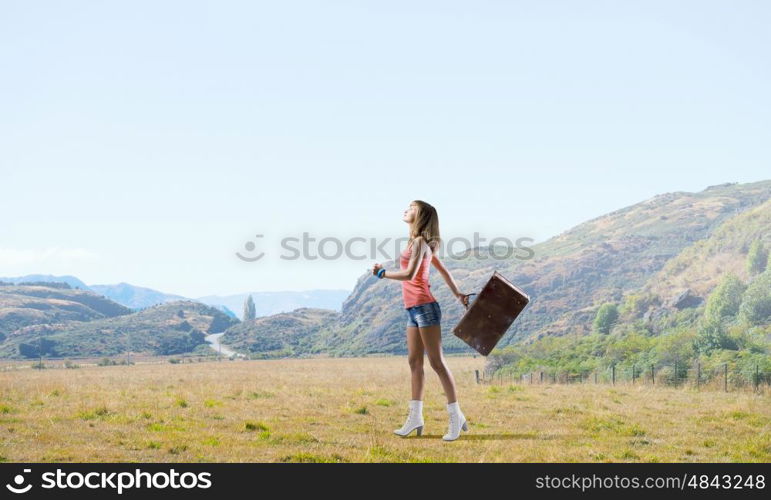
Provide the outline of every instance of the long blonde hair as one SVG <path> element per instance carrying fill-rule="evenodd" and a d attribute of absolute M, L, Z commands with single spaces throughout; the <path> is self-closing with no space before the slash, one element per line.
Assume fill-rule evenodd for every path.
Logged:
<path fill-rule="evenodd" d="M 411 231 L 409 244 L 411 244 L 413 239 L 421 235 L 433 252 L 435 252 L 441 241 L 439 229 L 439 223 L 437 211 L 433 206 L 426 202 L 421 200 L 413 200 L 418 209 L 413 223 L 410 227 Z"/>

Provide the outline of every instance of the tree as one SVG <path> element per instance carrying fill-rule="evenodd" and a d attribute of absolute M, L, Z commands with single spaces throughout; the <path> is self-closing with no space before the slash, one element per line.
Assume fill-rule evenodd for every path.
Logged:
<path fill-rule="evenodd" d="M 769 252 L 764 246 L 761 240 L 757 239 L 751 244 L 746 261 L 748 273 L 752 276 L 758 275 L 767 269 L 769 258 Z"/>
<path fill-rule="evenodd" d="M 19 343 L 18 348 L 19 354 L 28 358 L 33 358 L 45 355 L 55 356 L 57 354 L 55 350 L 56 342 L 47 338 L 42 338 L 29 344 L 25 343 Z"/>
<path fill-rule="evenodd" d="M 771 269 L 766 269 L 763 273 L 757 276 L 751 281 L 744 294 L 742 302 L 739 308 L 739 316 L 741 320 L 753 325 L 759 325 L 771 323 Z"/>
<path fill-rule="evenodd" d="M 738 313 L 746 287 L 736 275 L 728 273 L 715 288 L 708 297 L 705 309 L 705 319 L 709 322 L 718 323 L 726 319 L 730 320 L 736 317 Z"/>
<path fill-rule="evenodd" d="M 618 309 L 615 303 L 605 303 L 599 308 L 593 324 L 593 331 L 604 334 L 608 334 L 618 318 Z"/>
<path fill-rule="evenodd" d="M 256 310 L 255 305 L 253 299 L 251 295 L 249 295 L 245 302 L 244 307 L 244 321 L 251 320 L 255 319 L 256 315 Z"/>
<path fill-rule="evenodd" d="M 697 336 L 695 340 L 695 347 L 699 353 L 708 354 L 717 349 L 725 349 L 736 350 L 737 346 L 735 340 L 728 335 L 724 327 L 723 321 L 719 319 L 704 319 L 701 323 L 698 329 Z"/>

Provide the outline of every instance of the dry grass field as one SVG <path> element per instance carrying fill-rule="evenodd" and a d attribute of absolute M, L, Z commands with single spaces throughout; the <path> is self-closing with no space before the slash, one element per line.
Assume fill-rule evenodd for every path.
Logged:
<path fill-rule="evenodd" d="M 12 462 L 251 462 L 255 461 L 452 462 L 768 462 L 771 457 L 771 397 L 747 392 L 697 391 L 691 388 L 674 389 L 624 385 L 476 385 L 473 370 L 483 368 L 484 358 L 447 358 L 458 384 L 459 401 L 471 428 L 457 441 L 448 443 L 441 440 L 447 426 L 445 400 L 438 379 L 426 363 L 425 431 L 422 437 L 401 438 L 391 433 L 404 422 L 409 396 L 409 373 L 405 357 L 240 361 L 122 366 L 85 366 L 77 369 L 13 370 L 0 372 L 0 460 Z"/>

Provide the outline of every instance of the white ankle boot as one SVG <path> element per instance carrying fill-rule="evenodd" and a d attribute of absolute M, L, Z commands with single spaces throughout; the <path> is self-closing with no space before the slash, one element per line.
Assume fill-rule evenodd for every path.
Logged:
<path fill-rule="evenodd" d="M 443 440 L 448 441 L 456 440 L 460 435 L 461 429 L 467 432 L 468 428 L 465 416 L 461 411 L 457 401 L 453 403 L 447 404 L 447 409 L 449 416 L 449 426 L 447 434 L 443 435 Z"/>
<path fill-rule="evenodd" d="M 394 433 L 403 437 L 409 435 L 413 430 L 417 429 L 417 435 L 421 436 L 424 424 L 423 413 L 423 400 L 410 400 L 409 405 L 409 413 L 406 422 L 400 429 L 394 430 Z"/>

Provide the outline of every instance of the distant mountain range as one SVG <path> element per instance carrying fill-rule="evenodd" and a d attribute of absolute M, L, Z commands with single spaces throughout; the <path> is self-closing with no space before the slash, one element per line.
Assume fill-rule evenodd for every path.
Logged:
<path fill-rule="evenodd" d="M 180 300 L 190 300 L 185 297 L 177 295 L 164 293 L 153 289 L 132 285 L 128 283 L 122 282 L 117 284 L 97 284 L 89 285 L 90 289 L 114 301 L 136 310 L 159 304 Z"/>
<path fill-rule="evenodd" d="M 726 271 L 744 278 L 742 267 L 750 244 L 758 239 L 771 249 L 771 180 L 746 184 L 721 184 L 696 193 L 684 192 L 666 193 L 590 220 L 532 247 L 534 257 L 523 261 L 519 252 L 506 259 L 492 257 L 483 246 L 478 254 L 456 259 L 443 258 L 464 293 L 478 291 L 496 270 L 530 294 L 531 302 L 498 345 L 532 341 L 546 336 L 583 335 L 589 332 L 599 307 L 606 302 L 635 304 L 625 308 L 625 322 L 641 318 L 660 325 L 671 312 L 685 308 L 700 308 Z M 201 297 L 195 301 L 128 284 L 87 286 L 73 276 L 32 275 L 0 279 L 0 357 L 34 357 L 41 347 L 46 355 L 109 355 L 127 350 L 155 354 L 209 352 L 202 335 L 225 331 L 220 341 L 238 351 L 256 357 L 405 353 L 405 320 L 400 283 L 363 274 L 352 291 L 316 290 L 305 292 L 253 292 L 258 319 L 240 322 L 232 311 L 241 315 L 246 294 Z M 443 310 L 443 344 L 446 352 L 473 352 L 450 332 L 464 311 L 434 268 L 429 272 L 433 291 Z M 390 261 L 384 267 L 395 268 L 397 263 Z"/>
<path fill-rule="evenodd" d="M 64 275 L 66 276 L 60 276 L 37 274 L 32 274 L 19 277 L 0 277 L 0 282 L 19 284 L 23 282 L 60 282 L 69 284 L 71 288 L 78 288 L 82 290 L 90 290 L 90 287 L 74 276 Z"/>
<path fill-rule="evenodd" d="M 212 295 L 195 298 L 189 298 L 123 282 L 116 284 L 95 284 L 87 285 L 74 276 L 61 276 L 32 274 L 18 277 L 1 277 L 0 282 L 14 283 L 33 282 L 56 282 L 67 283 L 73 288 L 92 291 L 136 311 L 153 305 L 182 300 L 192 300 L 215 307 L 234 318 L 242 318 L 244 302 L 250 294 L 255 302 L 256 316 L 261 317 L 281 313 L 304 307 L 340 310 L 342 303 L 350 293 L 350 290 L 320 289 L 302 291 L 246 292 L 224 296 Z"/>

